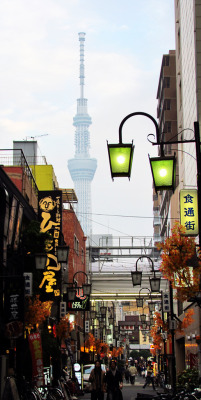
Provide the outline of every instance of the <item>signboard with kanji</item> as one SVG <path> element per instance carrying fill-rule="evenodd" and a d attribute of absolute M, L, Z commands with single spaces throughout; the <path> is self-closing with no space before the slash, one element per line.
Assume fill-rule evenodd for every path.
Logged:
<path fill-rule="evenodd" d="M 180 192 L 180 223 L 186 228 L 186 232 L 185 235 L 188 236 L 197 236 L 199 232 L 198 227 L 198 207 L 197 190 L 195 189 L 182 189 Z"/>
<path fill-rule="evenodd" d="M 43 366 L 43 357 L 42 350 L 41 337 L 39 332 L 35 332 L 37 333 L 30 334 L 28 337 L 29 345 L 31 353 L 32 363 L 32 374 L 33 382 L 36 378 L 36 385 L 39 387 L 43 385 L 44 385 Z"/>
<path fill-rule="evenodd" d="M 170 312 L 170 299 L 169 292 L 163 292 L 162 295 L 162 305 L 163 311 L 164 313 L 169 312 Z"/>
<path fill-rule="evenodd" d="M 4 291 L 5 289 L 4 312 L 5 332 L 5 336 L 9 338 L 17 338 L 23 335 L 24 308 L 24 277 L 19 278 L 15 278 L 9 277 L 6 281 Z"/>
<path fill-rule="evenodd" d="M 38 195 L 39 203 L 39 212 L 38 210 L 40 224 L 40 228 L 41 232 L 47 232 L 51 235 L 51 239 L 48 242 L 46 250 L 47 254 L 47 260 L 46 269 L 42 272 L 41 281 L 39 286 L 41 298 L 45 301 L 50 300 L 55 300 L 55 298 L 60 298 L 61 276 L 61 266 L 57 260 L 57 247 L 58 247 L 62 230 L 62 191 L 58 191 L 39 191 Z"/>

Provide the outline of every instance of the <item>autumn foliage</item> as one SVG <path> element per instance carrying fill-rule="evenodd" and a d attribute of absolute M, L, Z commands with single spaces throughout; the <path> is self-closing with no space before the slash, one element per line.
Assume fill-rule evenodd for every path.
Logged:
<path fill-rule="evenodd" d="M 33 298 L 29 298 L 28 308 L 25 314 L 25 325 L 28 326 L 32 326 L 32 327 L 36 325 L 38 326 L 42 324 L 45 320 L 46 318 L 50 316 L 52 304 L 54 302 L 50 301 L 43 302 L 39 300 L 39 295 L 36 295 L 36 297 L 32 299 Z"/>
<path fill-rule="evenodd" d="M 193 269 L 189 267 L 190 261 L 196 254 L 196 246 L 195 239 L 191 237 L 184 236 L 185 230 L 183 226 L 178 223 L 176 223 L 172 230 L 172 235 L 166 239 L 164 243 L 158 243 L 158 249 L 162 250 L 161 257 L 162 261 L 160 267 L 163 277 L 170 281 L 172 285 L 173 289 L 177 289 L 175 297 L 176 298 L 182 301 L 187 300 L 195 295 L 195 292 L 199 290 L 199 285 L 201 270 L 201 264 L 200 253 L 198 256 L 198 263 L 197 267 Z"/>
<path fill-rule="evenodd" d="M 96 338 L 92 335 L 94 334 L 89 333 L 88 338 L 85 343 L 86 348 L 90 351 L 92 351 L 98 355 L 110 356 L 113 358 L 117 358 L 121 353 L 122 355 L 123 350 L 121 347 L 117 348 L 113 347 L 113 350 L 111 351 L 109 350 L 109 346 L 107 343 L 103 342 L 99 339 L 94 339 Z"/>
<path fill-rule="evenodd" d="M 182 322 L 181 323 L 180 322 L 177 330 L 178 332 L 183 334 L 184 333 L 184 329 L 185 329 L 194 321 L 193 317 L 194 313 L 194 310 L 193 309 L 189 309 L 185 314 L 185 315 Z"/>
<path fill-rule="evenodd" d="M 156 350 L 161 350 L 162 344 L 163 343 L 162 332 L 168 332 L 168 324 L 163 321 L 159 312 L 155 312 L 154 319 L 154 324 L 152 327 L 150 332 L 153 340 L 153 345 L 152 352 L 155 356 L 156 353 Z M 170 339 L 170 336 L 169 337 Z"/>
<path fill-rule="evenodd" d="M 159 312 L 155 312 L 154 319 L 154 324 L 152 327 L 150 332 L 153 340 L 153 345 L 152 352 L 155 356 L 157 350 L 161 350 L 163 341 L 162 334 L 162 332 L 167 332 L 167 339 L 171 341 L 171 333 L 169 329 L 168 323 L 163 321 Z M 185 329 L 189 326 L 190 326 L 194 319 L 193 320 L 194 310 L 192 309 L 188 309 L 190 310 L 187 310 L 184 316 L 183 321 L 178 321 L 178 327 L 176 330 L 178 333 L 183 334 Z"/>
<path fill-rule="evenodd" d="M 69 314 L 67 314 L 62 318 L 61 318 L 59 322 L 56 326 L 56 333 L 57 337 L 61 340 L 62 339 L 68 338 L 70 335 L 70 333 L 73 329 L 74 328 L 73 323 L 70 322 L 69 318 Z"/>

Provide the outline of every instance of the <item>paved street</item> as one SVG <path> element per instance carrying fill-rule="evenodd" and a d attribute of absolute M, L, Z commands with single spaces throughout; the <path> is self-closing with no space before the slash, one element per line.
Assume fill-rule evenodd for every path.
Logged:
<path fill-rule="evenodd" d="M 163 390 L 159 388 L 159 390 L 157 387 L 155 392 L 150 385 L 149 387 L 147 386 L 144 390 L 143 388 L 144 382 L 145 382 L 143 377 L 137 376 L 135 381 L 135 385 L 128 384 L 124 382 L 124 386 L 122 392 L 123 396 L 123 400 L 135 400 L 137 397 L 137 393 L 140 393 L 152 395 L 156 395 L 157 392 L 163 392 Z M 86 392 L 84 396 L 79 396 L 79 400 L 83 399 L 84 400 L 90 400 L 91 398 L 91 394 Z M 106 393 L 104 399 L 105 400 L 106 400 Z"/>

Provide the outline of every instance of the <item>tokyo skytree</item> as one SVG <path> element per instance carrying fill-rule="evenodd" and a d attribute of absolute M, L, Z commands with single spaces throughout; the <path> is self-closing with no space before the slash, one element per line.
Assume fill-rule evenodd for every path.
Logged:
<path fill-rule="evenodd" d="M 92 122 L 91 118 L 88 114 L 87 107 L 87 100 L 84 96 L 84 52 L 85 32 L 79 33 L 80 51 L 80 97 L 77 101 L 77 113 L 73 120 L 73 124 L 76 128 L 75 133 L 75 154 L 73 159 L 68 160 L 68 168 L 72 179 L 74 183 L 75 191 L 78 198 L 78 201 L 76 213 L 85 235 L 89 237 L 92 233 L 91 214 L 91 181 L 93 180 L 97 165 L 97 160 L 93 158 L 90 158 L 89 150 L 90 146 L 90 135 L 88 129 Z"/>

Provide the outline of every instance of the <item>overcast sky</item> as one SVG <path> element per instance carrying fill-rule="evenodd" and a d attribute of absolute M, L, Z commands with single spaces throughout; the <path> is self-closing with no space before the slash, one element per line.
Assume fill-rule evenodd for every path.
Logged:
<path fill-rule="evenodd" d="M 92 209 L 93 233 L 109 233 L 115 236 L 153 236 L 153 224 L 152 181 L 148 155 L 156 155 L 156 148 L 147 142 L 147 134 L 156 132 L 153 123 L 146 117 L 133 117 L 126 122 L 123 129 L 123 142 L 134 140 L 135 148 L 131 180 L 119 178 L 112 182 L 110 175 L 106 141 L 117 143 L 119 124 L 126 115 L 138 111 L 146 112 L 156 118 L 157 101 L 156 96 L 162 56 L 175 48 L 174 0 L 9 0 L 0 0 L 0 119 L 1 149 L 12 149 L 14 140 L 25 140 L 34 137 L 38 142 L 41 154 L 47 158 L 48 163 L 53 164 L 60 187 L 74 188 L 67 166 L 68 159 L 73 158 L 75 152 L 73 118 L 76 113 L 76 101 L 79 96 L 79 47 L 78 32 L 85 32 L 85 96 L 88 100 L 88 112 L 92 119 L 90 130 L 91 143 L 90 156 L 97 159 L 98 165 L 92 185 Z"/>

